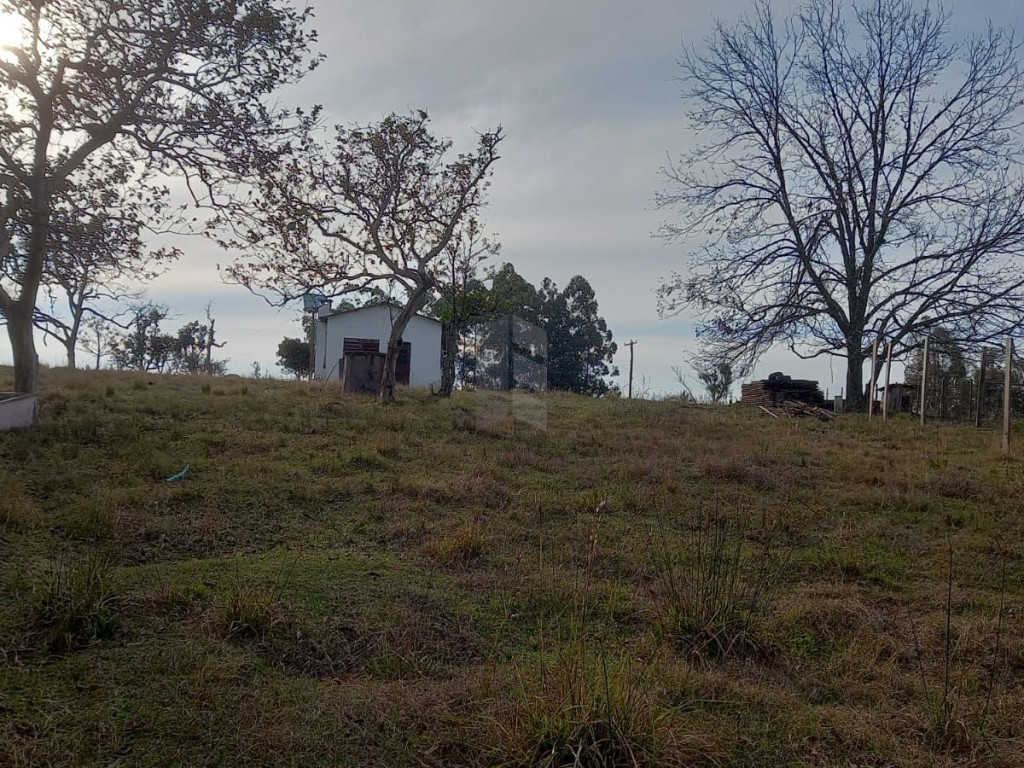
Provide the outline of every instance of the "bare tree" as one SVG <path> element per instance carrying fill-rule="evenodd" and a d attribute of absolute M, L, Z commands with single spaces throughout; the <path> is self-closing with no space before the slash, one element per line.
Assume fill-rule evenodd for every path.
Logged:
<path fill-rule="evenodd" d="M 138 170 L 132 187 L 142 194 L 170 173 L 184 176 L 193 204 L 216 207 L 272 145 L 287 140 L 289 114 L 269 105 L 266 97 L 282 85 L 296 80 L 313 65 L 307 48 L 314 35 L 304 29 L 309 13 L 281 0 L 89 0 L 0 0 L 0 17 L 18 26 L 22 44 L 0 51 L 0 314 L 6 321 L 15 364 L 15 389 L 32 393 L 38 388 L 38 362 L 33 333 L 40 289 L 47 271 L 55 199 L 92 167 L 130 167 Z"/>
<path fill-rule="evenodd" d="M 408 116 L 390 115 L 378 124 L 352 127 L 337 126 L 333 141 L 326 147 L 311 136 L 285 160 L 262 175 L 262 206 L 240 238 L 226 244 L 244 249 L 247 255 L 226 270 L 227 277 L 257 292 L 269 292 L 282 304 L 313 290 L 335 295 L 364 292 L 377 285 L 404 292 L 406 301 L 394 320 L 387 347 L 379 398 L 381 402 L 394 401 L 396 364 L 403 334 L 410 319 L 428 303 L 437 286 L 436 263 L 449 245 L 459 225 L 481 208 L 502 135 L 500 129 L 480 135 L 476 151 L 448 159 L 452 140 L 436 138 L 429 129 L 427 112 L 419 111 Z"/>
<path fill-rule="evenodd" d="M 682 368 L 678 366 L 672 366 L 671 369 L 675 377 L 677 382 L 682 388 L 680 392 L 674 396 L 674 398 L 687 403 L 697 403 L 698 399 L 693 393 L 691 385 L 689 380 Z"/>
<path fill-rule="evenodd" d="M 171 344 L 170 367 L 174 372 L 195 375 L 205 375 L 209 376 L 224 375 L 227 369 L 227 360 L 213 360 L 213 350 L 225 347 L 227 342 L 216 342 L 215 319 L 212 315 L 212 304 L 208 303 L 206 309 L 206 324 L 195 319 L 179 329 Z"/>
<path fill-rule="evenodd" d="M 148 304 L 133 308 L 133 317 L 126 332 L 112 344 L 111 355 L 115 367 L 120 370 L 130 370 L 162 373 L 173 363 L 173 355 L 178 344 L 177 338 L 162 331 L 161 324 L 168 316 L 168 310 L 164 305 Z"/>
<path fill-rule="evenodd" d="M 94 358 L 96 371 L 100 369 L 104 358 L 112 354 L 118 341 L 119 335 L 113 322 L 101 316 L 96 315 L 88 318 L 83 324 L 82 346 Z"/>
<path fill-rule="evenodd" d="M 796 16 L 777 24 L 766 1 L 733 29 L 719 24 L 705 49 L 688 52 L 680 63 L 694 127 L 714 136 L 689 158 L 667 168 L 668 189 L 657 197 L 660 206 L 680 211 L 681 219 L 662 228 L 664 238 L 703 242 L 682 273 L 662 283 L 659 292 L 663 314 L 695 307 L 709 318 L 700 333 L 718 353 L 743 367 L 772 345 L 783 343 L 802 356 L 834 355 L 848 359 L 846 390 L 851 400 L 863 394 L 862 368 L 873 338 L 892 343 L 897 357 L 930 328 L 944 327 L 961 341 L 982 342 L 1019 330 L 1024 322 L 1024 186 L 1021 170 L 1023 144 L 1018 130 L 1024 96 L 1024 78 L 1014 38 L 996 28 L 964 42 L 949 40 L 949 15 L 926 5 L 917 9 L 910 0 L 879 0 L 851 6 L 826 0 L 811 0 Z"/>

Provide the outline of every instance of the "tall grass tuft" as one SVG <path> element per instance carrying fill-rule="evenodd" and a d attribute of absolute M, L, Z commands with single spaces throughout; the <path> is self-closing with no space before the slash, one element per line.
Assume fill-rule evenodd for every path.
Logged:
<path fill-rule="evenodd" d="M 643 768 L 671 764 L 687 764 L 671 721 L 671 711 L 660 706 L 655 654 L 645 662 L 632 655 L 610 655 L 588 628 L 590 583 L 598 539 L 594 535 L 590 540 L 584 569 L 578 580 L 568 628 L 552 637 L 538 634 L 539 653 L 535 663 L 515 666 L 518 693 L 512 712 L 498 722 L 500 745 L 493 764 L 513 768 Z M 693 758 L 701 753 L 691 749 Z"/>
<path fill-rule="evenodd" d="M 236 571 L 228 585 L 219 605 L 219 624 L 223 635 L 228 639 L 249 640 L 263 640 L 278 625 L 283 621 L 283 612 L 280 601 L 280 586 L 275 582 L 260 582 L 244 578 Z"/>
<path fill-rule="evenodd" d="M 752 655 L 766 650 L 762 631 L 769 608 L 774 600 L 776 586 L 789 560 L 792 548 L 779 544 L 773 527 L 755 546 L 746 545 L 746 526 L 727 519 L 716 505 L 682 536 L 681 547 L 671 544 L 663 520 L 651 548 L 651 557 L 656 569 L 659 595 L 657 621 L 661 633 L 687 654 L 702 660 L 723 659 L 732 655 Z"/>
<path fill-rule="evenodd" d="M 927 736 L 935 745 L 948 752 L 964 753 L 975 752 L 981 742 L 988 745 L 987 729 L 990 703 L 1006 661 L 1002 658 L 1008 554 L 1000 551 L 1000 586 L 992 657 L 988 664 L 988 676 L 981 685 L 984 693 L 983 705 L 966 695 L 969 661 L 960 647 L 962 638 L 955 638 L 953 629 L 955 553 L 951 536 L 947 535 L 947 565 L 942 654 L 941 683 L 934 692 L 929 682 L 917 624 L 912 614 L 910 618 L 915 655 L 917 659 L 920 683 L 928 714 Z"/>
<path fill-rule="evenodd" d="M 36 624 L 45 631 L 45 647 L 53 653 L 66 653 L 81 647 L 94 640 L 111 638 L 119 625 L 113 610 L 117 600 L 113 585 L 113 566 L 109 557 L 104 553 L 94 553 L 73 564 L 65 555 L 60 556 L 54 565 L 47 584 L 40 596 L 34 611 Z"/>
<path fill-rule="evenodd" d="M 519 702 L 505 730 L 505 740 L 509 747 L 506 765 L 536 768 L 560 768 L 572 766 L 592 766 L 598 768 L 654 766 L 661 764 L 667 732 L 667 714 L 656 706 L 651 663 L 642 668 L 635 663 L 609 659 L 606 654 L 589 655 L 584 642 L 571 643 L 533 673 L 520 672 L 520 693 Z"/>
<path fill-rule="evenodd" d="M 470 524 L 461 527 L 449 534 L 445 534 L 427 543 L 426 550 L 428 555 L 441 565 L 456 568 L 465 568 L 478 561 L 484 554 L 487 548 L 488 541 L 482 530 L 479 522 L 475 521 Z"/>

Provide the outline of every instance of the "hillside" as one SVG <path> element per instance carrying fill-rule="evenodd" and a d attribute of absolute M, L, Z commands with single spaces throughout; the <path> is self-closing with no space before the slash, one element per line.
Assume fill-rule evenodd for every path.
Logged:
<path fill-rule="evenodd" d="M 502 400 L 466 392 L 446 401 L 410 392 L 393 408 L 293 382 L 45 371 L 41 425 L 0 438 L 0 765 L 253 765 L 414 766 L 571 765 L 575 748 L 583 765 L 1019 766 L 1024 759 L 1020 714 L 1024 709 L 1024 569 L 1020 557 L 1024 479 L 1019 453 L 1003 459 L 995 432 L 845 417 L 832 423 L 770 419 L 746 409 L 544 395 L 533 402 L 546 413 L 546 430 L 507 419 Z M 11 385 L 11 370 L 0 368 L 0 391 Z"/>

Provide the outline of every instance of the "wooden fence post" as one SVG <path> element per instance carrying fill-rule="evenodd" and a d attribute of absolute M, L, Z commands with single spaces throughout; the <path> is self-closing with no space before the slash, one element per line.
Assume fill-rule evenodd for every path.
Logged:
<path fill-rule="evenodd" d="M 873 343 L 872 347 L 871 366 L 868 385 L 868 418 L 869 420 L 873 417 L 874 403 L 875 375 L 876 374 L 878 342 L 877 337 Z"/>
<path fill-rule="evenodd" d="M 1011 411 L 1012 402 L 1011 397 L 1012 371 L 1013 355 L 1013 342 L 1012 337 L 1008 337 L 1006 341 L 1006 361 L 1005 365 L 1003 415 L 1003 434 L 1002 445 L 1004 453 L 1009 453 L 1010 447 Z"/>
<path fill-rule="evenodd" d="M 892 356 L 892 342 L 887 343 L 885 375 L 885 384 L 883 400 L 883 420 L 887 420 L 889 415 L 890 385 L 890 379 Z"/>
<path fill-rule="evenodd" d="M 975 426 L 976 428 L 981 426 L 986 368 L 987 356 L 987 349 L 983 348 L 981 356 L 977 394 L 977 399 L 975 417 Z"/>
<path fill-rule="evenodd" d="M 927 380 L 929 357 L 929 337 L 926 336 L 924 342 L 921 374 L 920 385 L 921 389 L 920 406 L 920 422 L 922 426 L 926 423 L 926 400 Z"/>

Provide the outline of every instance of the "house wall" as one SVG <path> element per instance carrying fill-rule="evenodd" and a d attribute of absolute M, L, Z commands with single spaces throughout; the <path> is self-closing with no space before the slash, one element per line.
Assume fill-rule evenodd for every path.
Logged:
<path fill-rule="evenodd" d="M 343 354 L 343 341 L 345 337 L 375 339 L 380 340 L 380 351 L 385 352 L 392 327 L 392 312 L 397 316 L 398 309 L 383 305 L 319 318 L 315 329 L 316 351 L 314 374 L 320 379 L 339 380 L 340 374 L 338 363 Z M 411 343 L 410 387 L 425 388 L 439 383 L 441 378 L 441 324 L 421 316 L 414 316 L 409 322 L 403 335 L 403 341 Z"/>

